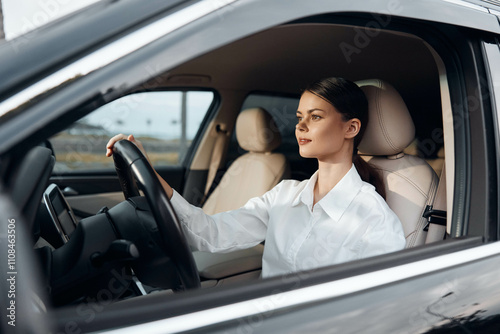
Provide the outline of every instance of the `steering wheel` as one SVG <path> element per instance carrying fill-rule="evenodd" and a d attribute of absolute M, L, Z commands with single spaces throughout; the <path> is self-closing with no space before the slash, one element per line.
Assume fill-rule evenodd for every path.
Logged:
<path fill-rule="evenodd" d="M 127 140 L 120 140 L 114 144 L 113 151 L 113 155 L 115 166 L 123 192 L 126 199 L 135 196 L 139 196 L 137 182 L 141 186 L 156 222 L 161 236 L 163 240 L 163 244 L 166 252 L 175 264 L 181 282 L 186 289 L 196 288 L 200 288 L 200 280 L 196 265 L 190 249 L 188 245 L 178 218 L 164 189 L 158 179 L 153 169 L 143 154 L 136 145 Z"/>

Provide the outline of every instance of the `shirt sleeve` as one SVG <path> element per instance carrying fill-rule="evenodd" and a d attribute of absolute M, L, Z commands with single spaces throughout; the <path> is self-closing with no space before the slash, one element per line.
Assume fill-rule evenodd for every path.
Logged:
<path fill-rule="evenodd" d="M 365 258 L 397 251 L 404 249 L 406 243 L 402 224 L 396 214 L 387 207 L 381 212 L 370 219 L 371 224 L 360 239 L 359 251 L 359 258 Z"/>
<path fill-rule="evenodd" d="M 223 253 L 255 246 L 265 239 L 271 204 L 276 192 L 275 188 L 260 197 L 250 199 L 244 206 L 239 209 L 211 215 L 205 214 L 201 208 L 194 206 L 189 203 L 178 193 L 174 190 L 171 202 L 178 216 L 189 244 L 196 250 L 202 251 Z"/>

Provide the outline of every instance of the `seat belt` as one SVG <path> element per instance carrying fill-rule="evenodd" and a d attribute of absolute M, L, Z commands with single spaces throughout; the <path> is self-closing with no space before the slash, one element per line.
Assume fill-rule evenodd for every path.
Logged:
<path fill-rule="evenodd" d="M 228 132 L 224 124 L 216 124 L 216 135 L 217 137 L 214 144 L 211 156 L 211 159 L 208 172 L 204 195 L 201 205 L 203 205 L 208 197 L 209 193 L 217 172 L 220 166 L 223 157 L 225 140 Z"/>
<path fill-rule="evenodd" d="M 425 244 L 443 240 L 446 235 L 447 216 L 446 207 L 446 170 L 444 164 L 443 167 L 440 178 L 437 191 L 434 200 L 433 205 L 427 206 L 425 211 L 423 215 L 424 218 L 427 218 L 428 222 L 424 229 L 427 233 Z"/>

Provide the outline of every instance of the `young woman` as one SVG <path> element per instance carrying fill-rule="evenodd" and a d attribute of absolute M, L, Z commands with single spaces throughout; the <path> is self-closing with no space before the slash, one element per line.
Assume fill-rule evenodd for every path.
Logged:
<path fill-rule="evenodd" d="M 225 252 L 252 247 L 265 240 L 262 268 L 262 277 L 268 277 L 340 263 L 404 249 L 405 240 L 401 222 L 385 203 L 383 185 L 378 175 L 356 152 L 368 120 L 368 105 L 365 95 L 356 84 L 341 78 L 329 78 L 311 84 L 302 94 L 297 111 L 296 135 L 301 157 L 318 159 L 318 171 L 306 181 L 284 180 L 261 197 L 251 199 L 239 209 L 208 216 L 201 209 L 188 203 L 158 175 L 178 215 L 191 246 L 198 250 L 212 252 Z M 108 141 L 106 155 L 111 157 L 113 144 L 120 139 L 127 139 L 135 143 L 144 152 L 141 143 L 132 136 L 118 135 Z"/>

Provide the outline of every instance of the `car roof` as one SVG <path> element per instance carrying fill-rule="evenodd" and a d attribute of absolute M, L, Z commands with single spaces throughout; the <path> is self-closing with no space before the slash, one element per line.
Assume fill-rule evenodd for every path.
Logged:
<path fill-rule="evenodd" d="M 54 21 L 40 28 L 18 37 L 8 42 L 0 43 L 0 63 L 10 65 L 0 67 L 0 94 L 2 100 L 23 88 L 39 78 L 64 66 L 72 60 L 90 52 L 116 39 L 130 29 L 135 29 L 148 23 L 159 16 L 166 15 L 169 11 L 193 2 L 182 0 L 158 1 L 149 1 L 145 2 L 130 0 L 119 1 L 103 0 Z"/>
<path fill-rule="evenodd" d="M 464 4 L 464 2 L 467 3 L 475 4 L 486 8 L 498 11 L 500 11 L 500 1 L 498 0 L 462 0 L 461 3 Z"/>

